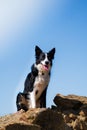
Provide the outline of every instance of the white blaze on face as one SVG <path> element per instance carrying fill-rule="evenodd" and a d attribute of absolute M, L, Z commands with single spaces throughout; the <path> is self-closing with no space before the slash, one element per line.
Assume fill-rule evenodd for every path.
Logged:
<path fill-rule="evenodd" d="M 39 71 L 48 72 L 50 71 L 51 67 L 50 62 L 48 58 L 47 53 L 45 53 L 45 58 L 42 60 L 41 60 L 39 64 L 35 64 L 35 66 Z M 48 62 L 48 63 L 47 64 L 47 62 Z"/>
<path fill-rule="evenodd" d="M 40 62 L 44 65 L 46 65 L 46 62 L 49 62 L 47 55 L 47 53 L 45 53 L 45 59 L 42 61 Z"/>
<path fill-rule="evenodd" d="M 51 70 L 50 69 L 50 61 L 48 60 L 47 53 L 45 53 L 45 59 L 41 61 L 42 66 L 43 64 L 43 69 L 47 71 Z M 45 63 L 48 62 L 48 64 Z"/>

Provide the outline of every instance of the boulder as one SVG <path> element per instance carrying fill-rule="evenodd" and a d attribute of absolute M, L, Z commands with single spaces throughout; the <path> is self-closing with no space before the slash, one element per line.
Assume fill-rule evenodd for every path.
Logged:
<path fill-rule="evenodd" d="M 77 110 L 81 107 L 83 103 L 80 101 L 74 98 L 71 98 L 71 96 L 65 96 L 58 94 L 57 94 L 54 99 L 54 103 L 56 104 L 58 108 L 62 110 L 66 110 L 70 109 Z M 73 95 L 72 97 L 74 97 Z"/>
<path fill-rule="evenodd" d="M 63 118 L 66 124 L 73 130 L 87 130 L 87 97 L 82 96 L 72 95 L 64 96 L 60 94 L 57 94 L 54 99 L 54 104 L 55 102 L 56 106 L 51 107 L 55 110 L 59 112 L 61 112 L 61 113 L 63 116 Z"/>
<path fill-rule="evenodd" d="M 65 124 L 61 113 L 59 113 L 50 109 L 40 108 L 36 108 L 38 109 L 31 109 L 26 112 L 22 111 L 20 111 L 16 113 L 8 115 L 5 116 L 0 118 L 0 130 L 65 130 L 65 128 L 66 124 Z"/>
<path fill-rule="evenodd" d="M 74 95 L 62 96 L 64 95 L 58 94 L 57 94 L 54 99 L 55 106 L 52 106 L 52 108 L 43 108 L 29 109 L 29 110 L 25 112 L 26 111 L 21 110 L 15 113 L 6 115 L 2 117 L 0 117 L 0 130 L 87 130 L 87 97 L 80 96 Z"/>

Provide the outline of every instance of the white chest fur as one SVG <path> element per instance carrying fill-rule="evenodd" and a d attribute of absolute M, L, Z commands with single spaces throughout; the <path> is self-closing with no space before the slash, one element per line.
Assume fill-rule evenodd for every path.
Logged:
<path fill-rule="evenodd" d="M 36 78 L 34 85 L 34 89 L 35 93 L 37 90 L 38 92 L 35 97 L 36 99 L 37 101 L 38 99 L 41 95 L 42 93 L 48 85 L 49 83 L 50 78 L 48 73 L 45 73 L 39 72 L 38 76 Z"/>
<path fill-rule="evenodd" d="M 34 87 L 33 91 L 31 92 L 30 93 L 30 108 L 36 108 L 36 102 L 40 97 L 42 93 L 48 85 L 49 83 L 50 77 L 48 73 L 44 73 L 40 72 L 39 73 L 35 80 Z"/>

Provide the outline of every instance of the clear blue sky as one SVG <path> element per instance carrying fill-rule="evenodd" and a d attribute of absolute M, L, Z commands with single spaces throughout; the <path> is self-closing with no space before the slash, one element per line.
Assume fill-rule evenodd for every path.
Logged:
<path fill-rule="evenodd" d="M 47 99 L 47 106 L 50 107 L 53 102 L 52 100 L 57 93 L 60 93 L 64 95 L 71 94 L 75 94 L 80 95 L 87 96 L 87 1 L 85 0 L 43 0 L 12 0 L 14 1 L 8 0 L 0 1 L 0 94 L 0 115 L 3 115 L 11 113 L 16 112 L 16 108 L 15 104 L 16 96 L 19 91 L 23 91 L 24 83 L 25 79 L 27 75 L 30 71 L 31 66 L 35 60 L 34 54 L 35 55 L 34 49 L 36 44 L 45 51 L 48 51 L 54 47 L 56 48 L 56 52 L 53 66 L 52 71 L 51 80 L 48 88 Z"/>

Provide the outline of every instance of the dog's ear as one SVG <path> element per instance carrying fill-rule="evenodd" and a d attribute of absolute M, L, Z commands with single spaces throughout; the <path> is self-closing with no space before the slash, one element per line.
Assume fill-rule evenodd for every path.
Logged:
<path fill-rule="evenodd" d="M 49 55 L 51 59 L 54 59 L 54 56 L 56 49 L 54 48 L 48 52 L 48 56 Z"/>
<path fill-rule="evenodd" d="M 43 52 L 42 51 L 37 45 L 35 48 L 35 55 L 36 57 L 41 56 L 39 55 Z"/>

